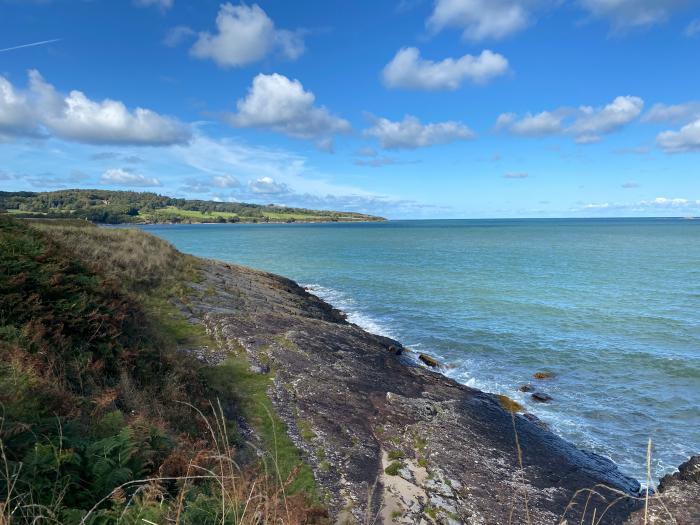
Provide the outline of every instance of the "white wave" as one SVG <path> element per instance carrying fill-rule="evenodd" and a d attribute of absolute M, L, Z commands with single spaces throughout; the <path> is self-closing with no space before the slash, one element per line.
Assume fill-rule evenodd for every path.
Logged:
<path fill-rule="evenodd" d="M 378 335 L 392 338 L 396 338 L 395 333 L 381 322 L 375 319 L 361 309 L 353 298 L 343 292 L 316 284 L 302 284 L 304 289 L 312 293 L 346 314 L 348 321 L 359 326 L 368 332 Z"/>

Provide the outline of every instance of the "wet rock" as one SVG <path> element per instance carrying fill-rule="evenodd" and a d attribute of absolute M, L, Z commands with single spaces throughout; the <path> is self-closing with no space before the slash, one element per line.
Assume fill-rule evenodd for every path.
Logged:
<path fill-rule="evenodd" d="M 530 384 L 523 384 L 525 385 L 521 385 L 518 390 L 521 392 L 526 392 L 526 393 L 535 391 L 534 390 L 534 387 Z"/>
<path fill-rule="evenodd" d="M 543 380 L 551 379 L 554 377 L 554 373 L 550 371 L 541 371 L 533 374 L 534 379 Z"/>
<path fill-rule="evenodd" d="M 660 481 L 657 492 L 649 497 L 647 512 L 643 509 L 636 511 L 625 524 L 627 525 L 664 524 L 683 525 L 696 525 L 700 523 L 700 455 L 696 455 L 680 466 L 678 472 L 663 477 Z"/>
<path fill-rule="evenodd" d="M 439 366 L 439 362 L 434 358 L 426 354 L 419 354 L 419 359 L 425 364 L 430 367 L 434 368 L 438 368 Z"/>
<path fill-rule="evenodd" d="M 545 403 L 549 402 L 554 398 L 548 394 L 540 392 L 535 392 L 531 394 L 532 399 L 536 401 L 541 403 Z"/>
<path fill-rule="evenodd" d="M 390 345 L 388 348 L 388 352 L 392 353 L 397 356 L 402 355 L 404 349 L 400 346 Z"/>

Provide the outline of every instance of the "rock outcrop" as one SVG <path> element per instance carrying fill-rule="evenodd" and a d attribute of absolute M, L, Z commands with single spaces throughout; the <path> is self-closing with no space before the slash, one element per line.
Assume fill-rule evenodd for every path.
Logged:
<path fill-rule="evenodd" d="M 634 513 L 627 523 L 631 525 L 664 525 L 668 524 L 679 525 L 696 525 L 700 523 L 700 454 L 681 464 L 677 473 L 664 476 L 660 481 L 657 492 L 650 496 L 645 509 L 641 509 Z"/>
<path fill-rule="evenodd" d="M 203 321 L 221 348 L 206 359 L 220 359 L 228 352 L 246 352 L 255 371 L 271 375 L 269 394 L 296 445 L 302 449 L 338 523 L 412 523 L 528 524 L 590 523 L 595 511 L 596 523 L 623 523 L 640 504 L 630 496 L 639 493 L 639 483 L 621 474 L 611 460 L 580 450 L 553 434 L 532 415 L 509 412 L 495 395 L 464 386 L 419 364 L 417 357 L 396 341 L 369 333 L 345 320 L 345 316 L 288 279 L 224 263 L 205 262 L 204 277 L 185 308 L 193 321 Z"/>

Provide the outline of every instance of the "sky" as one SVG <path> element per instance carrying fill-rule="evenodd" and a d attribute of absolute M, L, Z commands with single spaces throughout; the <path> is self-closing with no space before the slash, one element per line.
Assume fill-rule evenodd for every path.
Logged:
<path fill-rule="evenodd" d="M 355 0 L 226 2 L 203 0 L 0 0 L 0 190 L 43 191 L 66 188 L 94 188 L 149 191 L 177 197 L 363 211 L 397 219 L 424 218 L 671 216 L 700 215 L 700 0 Z"/>

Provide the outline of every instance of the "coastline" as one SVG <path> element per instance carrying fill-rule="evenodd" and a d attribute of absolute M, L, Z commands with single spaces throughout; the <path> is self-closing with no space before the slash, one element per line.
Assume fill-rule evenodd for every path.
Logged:
<path fill-rule="evenodd" d="M 599 515 L 604 509 L 603 502 L 593 502 L 582 512 L 584 499 L 572 508 L 569 504 L 596 486 L 610 487 L 609 497 L 618 492 L 629 495 L 607 512 L 609 523 L 622 523 L 639 505 L 640 483 L 620 473 L 610 460 L 579 449 L 544 428 L 538 418 L 508 411 L 497 396 L 462 385 L 442 374 L 417 365 L 403 353 L 404 346 L 395 339 L 374 335 L 347 321 L 344 314 L 287 278 L 215 261 L 203 261 L 205 278 L 195 289 L 214 291 L 192 301 L 187 310 L 191 319 L 201 321 L 223 349 L 242 349 L 251 361 L 251 370 L 273 375 L 268 393 L 295 444 L 303 451 L 336 516 L 348 511 L 359 520 L 369 509 L 374 512 L 384 508 L 402 509 L 405 523 L 417 523 L 426 512 L 435 512 L 445 523 L 508 521 L 508 515 L 526 521 L 526 507 L 533 524 L 555 523 L 563 517 L 579 520 L 596 508 Z M 377 492 L 368 499 L 367 492 L 373 486 Z"/>

